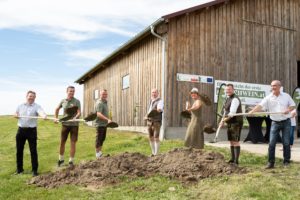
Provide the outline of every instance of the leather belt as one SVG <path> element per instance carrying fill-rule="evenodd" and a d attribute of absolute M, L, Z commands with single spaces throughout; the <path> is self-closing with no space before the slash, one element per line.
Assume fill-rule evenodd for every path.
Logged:
<path fill-rule="evenodd" d="M 273 120 L 271 120 L 277 123 L 285 122 L 286 121 L 290 119 L 288 118 L 289 119 L 279 121 Z"/>

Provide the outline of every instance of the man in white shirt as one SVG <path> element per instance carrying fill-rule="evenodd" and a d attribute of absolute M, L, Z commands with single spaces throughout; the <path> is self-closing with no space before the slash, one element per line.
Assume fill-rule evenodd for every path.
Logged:
<path fill-rule="evenodd" d="M 34 102 L 37 94 L 33 91 L 28 91 L 26 98 L 26 103 L 19 105 L 16 111 L 15 116 L 18 120 L 18 130 L 16 136 L 16 147 L 17 151 L 16 155 L 17 163 L 17 169 L 16 174 L 20 174 L 24 172 L 23 165 L 23 155 L 24 147 L 26 140 L 28 141 L 31 155 L 32 171 L 34 177 L 38 175 L 37 169 L 38 171 L 38 165 L 37 142 L 37 118 L 32 118 L 18 117 L 23 116 L 35 117 L 39 115 L 46 119 L 47 116 L 41 106 L 35 103 Z"/>
<path fill-rule="evenodd" d="M 227 84 L 225 88 L 225 91 L 227 98 L 225 102 L 223 107 L 225 114 L 227 118 L 223 121 L 220 122 L 220 125 L 223 126 L 225 121 L 226 122 L 228 129 L 227 131 L 228 139 L 230 143 L 231 155 L 231 159 L 227 162 L 232 163 L 237 165 L 239 164 L 240 146 L 240 137 L 243 124 L 243 117 L 241 116 L 234 116 L 234 114 L 243 112 L 242 111 L 241 102 L 239 98 L 234 92 L 234 86 L 231 84 Z"/>
<path fill-rule="evenodd" d="M 281 86 L 281 82 L 277 80 L 273 80 L 271 84 L 272 93 L 267 96 L 257 105 L 249 112 L 250 114 L 258 111 L 265 110 L 271 112 L 281 112 L 284 114 L 271 114 L 270 117 L 272 121 L 270 136 L 269 146 L 268 153 L 268 164 L 265 169 L 269 169 L 274 168 L 275 160 L 275 155 L 276 141 L 279 133 L 282 132 L 283 152 L 284 161 L 283 162 L 284 167 L 288 166 L 290 162 L 291 153 L 290 152 L 290 133 L 291 123 L 290 119 L 291 115 L 290 112 L 295 109 L 295 103 L 289 94 L 280 91 Z"/>
<path fill-rule="evenodd" d="M 158 111 L 158 115 L 155 116 L 150 118 L 149 117 L 145 117 L 145 118 L 147 121 L 148 130 L 149 136 L 149 140 L 152 153 L 152 155 L 157 155 L 159 150 L 160 143 L 159 139 L 160 129 L 162 122 L 162 114 L 164 105 L 163 104 L 163 100 L 158 97 L 159 93 L 157 89 L 155 87 L 151 92 L 151 99 L 147 113 L 149 114 L 152 110 L 154 110 Z"/>

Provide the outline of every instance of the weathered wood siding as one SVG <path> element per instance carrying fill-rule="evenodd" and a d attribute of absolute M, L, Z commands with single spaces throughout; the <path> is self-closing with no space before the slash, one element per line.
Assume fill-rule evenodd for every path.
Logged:
<path fill-rule="evenodd" d="M 84 84 L 84 115 L 92 111 L 94 107 L 95 101 L 93 98 L 95 89 L 100 90 L 104 88 L 108 90 L 108 100 L 109 108 L 111 111 L 113 120 L 118 122 L 122 126 L 144 126 L 145 124 L 143 118 L 145 115 L 151 95 L 151 89 L 155 87 L 161 90 L 161 47 L 162 45 L 160 40 L 152 36 L 148 36 L 136 45 L 132 47 L 117 58 L 111 61 L 111 64 L 104 67 L 96 73 L 88 80 Z M 130 87 L 126 89 L 122 90 L 122 77 L 128 74 L 130 75 Z"/>
<path fill-rule="evenodd" d="M 178 114 L 183 108 L 188 97 L 189 92 L 192 87 L 198 87 L 200 91 L 207 94 L 213 99 L 213 85 L 201 83 L 200 84 L 181 82 L 176 82 L 176 73 L 197 74 L 202 75 L 213 76 L 217 80 L 229 80 L 233 81 L 266 84 L 270 84 L 271 80 L 276 79 L 281 80 L 285 91 L 291 93 L 297 82 L 297 60 L 300 60 L 299 33 L 300 27 L 299 22 L 300 0 L 231 0 L 229 2 L 173 18 L 169 19 L 168 36 L 168 80 L 166 109 L 167 113 L 167 126 L 180 126 L 184 124 Z M 215 119 L 215 106 L 203 109 L 203 117 L 206 122 L 214 123 Z"/>

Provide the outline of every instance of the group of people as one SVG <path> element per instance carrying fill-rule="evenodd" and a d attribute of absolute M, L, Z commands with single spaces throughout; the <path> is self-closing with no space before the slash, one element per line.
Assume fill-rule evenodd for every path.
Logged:
<path fill-rule="evenodd" d="M 277 139 L 281 131 L 282 133 L 283 155 L 283 166 L 286 167 L 290 164 L 291 152 L 290 148 L 293 144 L 295 123 L 296 108 L 295 103 L 289 94 L 281 91 L 281 82 L 275 79 L 271 84 L 271 93 L 267 96 L 247 114 L 254 114 L 259 111 L 268 111 L 272 113 L 270 117 L 272 121 L 269 146 L 268 151 L 268 163 L 265 169 L 270 169 L 274 168 L 275 162 L 275 151 Z M 224 116 L 220 122 L 219 126 L 223 127 L 226 122 L 227 126 L 227 136 L 230 143 L 231 157 L 228 162 L 237 165 L 239 164 L 239 159 L 241 147 L 240 146 L 240 138 L 243 125 L 243 116 L 235 114 L 242 113 L 242 106 L 241 101 L 235 93 L 233 84 L 227 84 L 225 88 L 226 99 L 222 109 Z M 192 106 L 188 106 L 187 110 L 191 113 L 191 120 L 188 126 L 185 141 L 185 146 L 201 149 L 204 148 L 204 142 L 203 127 L 201 113 L 201 108 L 203 104 L 201 100 L 199 92 L 197 88 L 193 88 L 190 93 L 193 100 Z"/>
<path fill-rule="evenodd" d="M 23 153 L 26 140 L 28 141 L 31 156 L 32 172 L 33 176 L 38 176 L 38 164 L 37 141 L 37 116 L 41 116 L 43 119 L 47 119 L 47 115 L 41 106 L 35 103 L 36 93 L 33 91 L 28 91 L 26 95 L 26 102 L 18 106 L 15 115 L 18 120 L 18 130 L 16 136 L 16 155 L 17 167 L 16 174 L 21 174 L 24 172 L 23 165 Z M 100 91 L 100 98 L 96 101 L 95 109 L 97 116 L 95 121 L 96 129 L 96 138 L 95 142 L 96 158 L 100 158 L 102 154 L 101 149 L 106 136 L 107 124 L 112 121 L 109 118 L 107 102 L 107 90 L 104 89 Z M 57 160 L 58 167 L 62 166 L 64 162 L 65 145 L 69 135 L 70 135 L 70 154 L 68 163 L 70 167 L 74 167 L 74 160 L 76 149 L 76 143 L 78 139 L 79 125 L 79 121 L 70 119 L 70 120 L 61 122 L 61 135 L 58 162 Z M 55 123 L 59 123 L 58 115 L 61 108 L 63 109 L 64 115 L 67 115 L 66 109 L 74 107 L 78 108 L 72 119 L 79 119 L 81 115 L 81 105 L 79 100 L 74 97 L 75 91 L 75 87 L 69 86 L 66 91 L 67 95 L 66 99 L 62 99 L 55 110 Z"/>
<path fill-rule="evenodd" d="M 276 140 L 281 130 L 282 132 L 284 159 L 283 164 L 288 167 L 291 158 L 290 145 L 291 113 L 295 112 L 295 104 L 292 98 L 286 93 L 280 91 L 281 84 L 279 80 L 274 80 L 271 84 L 272 93 L 264 98 L 261 103 L 255 106 L 248 114 L 252 114 L 259 111 L 282 112 L 282 114 L 271 114 L 272 123 L 271 128 L 267 169 L 274 168 Z M 16 155 L 17 161 L 17 174 L 23 173 L 23 155 L 24 145 L 27 139 L 28 141 L 31 155 L 32 169 L 33 176 L 38 175 L 37 133 L 37 118 L 26 118 L 21 116 L 40 116 L 47 120 L 47 116 L 41 106 L 35 103 L 36 93 L 33 91 L 28 91 L 26 97 L 26 102 L 18 106 L 15 116 L 18 120 L 18 129 L 16 137 L 16 143 L 17 151 Z M 218 126 L 223 126 L 227 123 L 227 131 L 228 141 L 230 142 L 231 158 L 228 162 L 238 165 L 240 152 L 240 138 L 243 125 L 243 117 L 234 115 L 242 112 L 242 106 L 241 101 L 235 93 L 233 84 L 226 84 L 225 91 L 227 97 L 223 107 L 224 116 Z M 203 124 L 201 114 L 201 109 L 203 105 L 198 88 L 193 88 L 190 93 L 193 100 L 193 104 L 186 107 L 187 111 L 191 113 L 191 120 L 188 126 L 185 139 L 185 146 L 200 149 L 204 148 Z M 151 147 L 151 155 L 154 156 L 158 154 L 160 145 L 159 135 L 162 124 L 162 118 L 164 107 L 163 101 L 159 96 L 158 89 L 154 88 L 151 92 L 151 99 L 148 106 L 147 115 L 154 110 L 158 113 L 150 117 L 146 115 L 144 119 L 147 121 L 150 149 Z M 95 121 L 96 129 L 95 152 L 97 160 L 102 156 L 102 147 L 106 137 L 107 125 L 111 121 L 107 104 L 108 91 L 104 89 L 100 91 L 100 98 L 96 101 L 95 109 L 97 116 Z M 70 133 L 70 150 L 69 165 L 73 168 L 76 149 L 76 143 L 78 139 L 79 122 L 75 120 L 70 120 L 62 123 L 61 132 L 61 138 L 59 151 L 58 166 L 63 165 L 64 160 L 65 144 Z M 61 101 L 55 110 L 55 123 L 59 122 L 58 117 L 59 111 L 62 107 L 66 115 L 66 109 L 77 106 L 77 111 L 73 119 L 79 119 L 81 115 L 81 108 L 80 101 L 74 97 L 75 89 L 72 85 L 67 88 L 67 97 Z"/>

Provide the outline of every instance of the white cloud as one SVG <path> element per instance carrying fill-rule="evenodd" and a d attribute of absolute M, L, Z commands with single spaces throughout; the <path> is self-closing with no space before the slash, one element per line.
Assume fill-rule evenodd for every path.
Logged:
<path fill-rule="evenodd" d="M 14 114 L 16 107 L 23 102 L 25 102 L 26 92 L 31 89 L 37 93 L 36 103 L 40 104 L 45 110 L 49 114 L 54 114 L 54 110 L 60 101 L 62 99 L 66 97 L 66 93 L 65 93 L 67 85 L 74 85 L 76 88 L 76 97 L 82 101 L 83 97 L 83 86 L 74 84 L 74 80 L 68 79 L 57 79 L 54 77 L 48 78 L 50 77 L 40 76 L 39 72 L 31 70 L 25 72 L 30 75 L 25 78 L 20 77 L 17 79 L 13 77 L 3 78 L 0 79 L 0 96 L 6 99 L 1 102 L 0 115 L 10 114 Z M 36 77 L 33 79 L 30 77 Z"/>
<path fill-rule="evenodd" d="M 92 60 L 97 61 L 101 60 L 110 53 L 110 52 L 111 51 L 106 48 L 103 48 L 99 49 L 93 49 L 81 50 L 69 51 L 68 54 L 70 56 L 76 58 Z"/>
<path fill-rule="evenodd" d="M 97 35 L 107 33 L 113 33 L 130 37 L 137 33 L 129 31 L 129 27 L 144 27 L 150 24 L 155 20 L 163 15 L 193 6 L 209 1 L 211 0 L 188 0 L 184 1 L 180 0 L 129 0 L 125 1 L 113 0 L 50 0 L 27 0 L 25 1 L 13 0 L 0 1 L 0 29 L 9 29 L 28 28 L 40 32 L 45 33 L 57 39 L 69 41 L 81 41 L 91 39 L 97 37 Z"/>
<path fill-rule="evenodd" d="M 79 66 L 83 68 L 92 67 L 115 49 L 117 44 L 112 44 L 109 46 L 85 49 L 79 44 L 74 51 L 74 46 L 69 44 L 79 43 L 83 41 L 94 39 L 107 34 L 115 34 L 127 37 L 131 37 L 135 35 L 144 28 L 149 25 L 157 19 L 164 15 L 206 2 L 211 0 L 125 0 L 51 0 L 28 0 L 24 1 L 16 0 L 0 0 L 0 29 L 7 29 L 31 31 L 31 32 L 44 34 L 57 40 L 53 41 L 64 47 L 62 53 L 67 55 L 65 62 L 66 66 Z M 68 85 L 73 85 L 74 77 L 66 77 L 62 80 L 55 77 L 48 77 L 46 72 L 41 72 L 31 69 L 22 73 L 19 77 L 0 77 L 0 96 L 6 99 L 1 104 L 0 115 L 5 114 L 13 114 L 17 105 L 24 101 L 27 89 L 31 89 L 37 91 L 37 103 L 43 106 L 47 113 L 52 114 L 60 99 L 65 98 L 65 87 Z M 9 53 L 16 53 L 17 49 L 20 53 L 27 50 L 8 46 L 3 48 Z M 83 87 L 76 85 L 77 90 L 76 95 L 81 100 L 83 95 Z M 29 59 L 39 59 L 34 55 Z M 40 42 L 49 42 L 47 40 Z"/>

